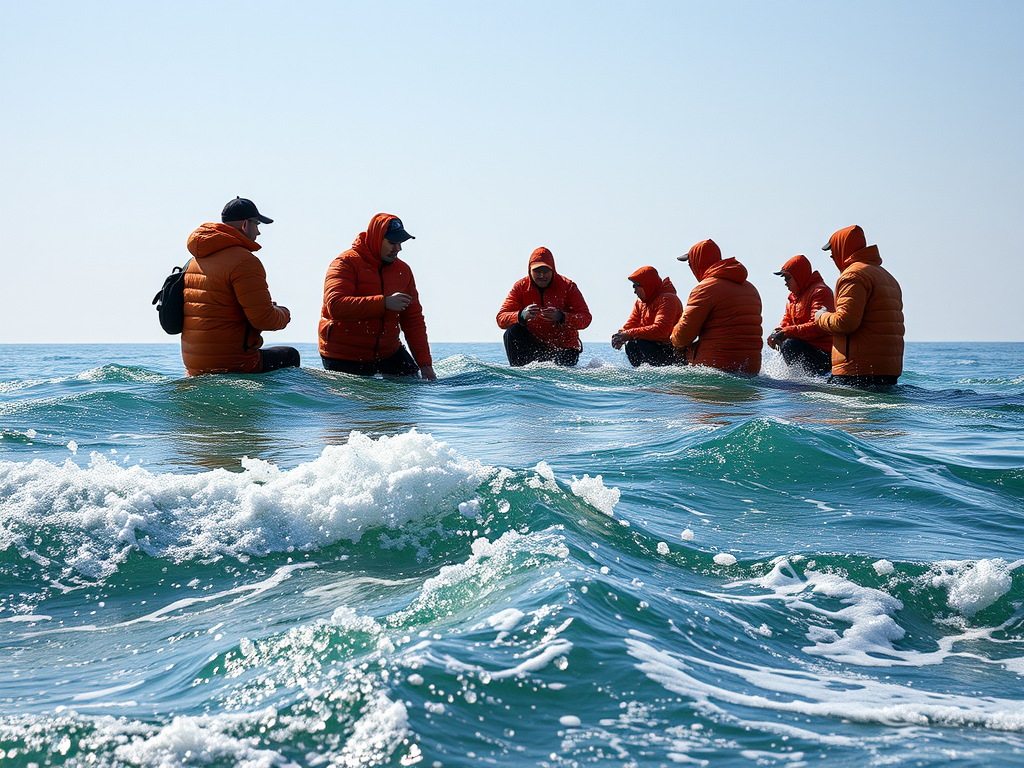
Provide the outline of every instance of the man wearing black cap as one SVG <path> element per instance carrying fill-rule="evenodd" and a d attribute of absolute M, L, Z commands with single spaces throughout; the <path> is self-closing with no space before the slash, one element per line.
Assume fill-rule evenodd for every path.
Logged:
<path fill-rule="evenodd" d="M 277 306 L 271 299 L 264 267 L 254 253 L 262 247 L 256 243 L 260 223 L 270 224 L 273 220 L 261 214 L 250 200 L 237 197 L 223 207 L 221 223 L 205 223 L 195 230 L 188 239 L 188 248 L 194 257 L 185 269 L 184 304 L 184 324 L 182 334 L 182 358 L 189 376 L 207 373 L 258 373 L 300 365 L 299 353 L 292 347 L 261 348 L 263 340 L 259 332 L 283 329 L 291 319 L 289 309 Z"/>
<path fill-rule="evenodd" d="M 423 314 L 411 269 L 407 263 L 398 258 L 403 243 L 414 238 L 405 229 L 401 220 L 392 214 L 380 213 L 373 217 L 366 231 L 360 233 L 349 249 L 337 257 L 328 268 L 324 289 L 324 298 L 318 332 L 321 358 L 326 369 L 356 375 L 369 376 L 377 374 L 412 376 L 418 374 L 427 381 L 435 378 Z M 401 344 L 399 333 L 403 333 L 412 353 Z"/>

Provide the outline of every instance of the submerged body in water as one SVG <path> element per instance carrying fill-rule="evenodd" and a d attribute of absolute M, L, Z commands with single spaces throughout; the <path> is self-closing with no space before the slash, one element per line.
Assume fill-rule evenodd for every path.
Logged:
<path fill-rule="evenodd" d="M 0 701 L 0 741 L 5 765 L 477 765 L 481 760 L 520 765 L 844 765 L 899 764 L 1018 765 L 1024 757 L 1024 502 L 1024 345 L 910 345 L 900 386 L 870 393 L 797 377 L 771 352 L 759 376 L 748 380 L 697 367 L 632 369 L 619 352 L 572 370 L 545 364 L 509 369 L 500 345 L 436 345 L 437 383 L 363 379 L 306 367 L 258 376 L 184 377 L 176 345 L 8 348 L 17 365 L 0 379 Z"/>

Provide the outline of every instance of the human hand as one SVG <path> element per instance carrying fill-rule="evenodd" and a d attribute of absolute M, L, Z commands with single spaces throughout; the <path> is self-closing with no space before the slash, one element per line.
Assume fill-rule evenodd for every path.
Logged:
<path fill-rule="evenodd" d="M 814 313 L 814 320 L 817 321 L 822 315 L 827 313 L 829 311 L 825 307 L 821 307 Z"/>
<path fill-rule="evenodd" d="M 618 351 L 626 342 L 630 340 L 629 336 L 621 332 L 617 332 L 611 336 L 611 346 Z"/>
<path fill-rule="evenodd" d="M 546 307 L 540 311 L 541 319 L 554 323 L 559 323 L 564 317 L 563 313 L 559 309 L 552 307 Z"/>
<path fill-rule="evenodd" d="M 786 333 L 781 329 L 776 329 L 773 333 L 769 335 L 767 342 L 770 347 L 774 349 L 778 347 L 787 337 Z"/>
<path fill-rule="evenodd" d="M 531 304 L 524 308 L 521 313 L 522 317 L 525 322 L 530 322 L 539 315 L 541 310 L 537 304 Z"/>
<path fill-rule="evenodd" d="M 430 366 L 420 366 L 420 372 L 421 378 L 428 381 L 432 381 L 436 380 L 436 376 L 433 369 L 432 365 Z"/>
<path fill-rule="evenodd" d="M 397 292 L 385 298 L 385 306 L 386 310 L 402 312 L 408 307 L 413 298 L 408 294 Z"/>

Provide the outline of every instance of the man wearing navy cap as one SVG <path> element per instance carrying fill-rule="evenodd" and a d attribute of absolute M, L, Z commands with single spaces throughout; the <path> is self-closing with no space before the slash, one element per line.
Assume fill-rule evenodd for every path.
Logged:
<path fill-rule="evenodd" d="M 185 271 L 184 298 L 184 321 L 181 344 L 182 358 L 189 375 L 208 373 L 258 373 L 300 365 L 299 352 L 290 346 L 262 348 L 263 339 L 260 332 L 284 329 L 290 321 L 290 311 L 272 301 L 262 263 L 254 254 L 262 247 L 256 243 L 260 224 L 270 224 L 273 220 L 261 214 L 251 200 L 236 197 L 223 207 L 221 223 L 205 223 L 195 230 L 188 239 L 188 249 L 193 256 Z"/>
<path fill-rule="evenodd" d="M 424 318 L 411 268 L 398 257 L 404 242 L 413 239 L 397 216 L 381 212 L 373 217 L 366 230 L 360 233 L 350 248 L 332 262 L 326 275 L 322 311 L 318 329 L 320 354 L 325 369 L 363 376 L 382 374 L 398 376 L 420 376 L 428 381 L 435 378 Z M 405 336 L 412 355 L 400 341 L 400 332 Z"/>

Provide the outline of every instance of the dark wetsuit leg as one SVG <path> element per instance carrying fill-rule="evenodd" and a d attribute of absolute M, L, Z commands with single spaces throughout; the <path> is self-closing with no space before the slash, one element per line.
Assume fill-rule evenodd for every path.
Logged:
<path fill-rule="evenodd" d="M 892 387 L 898 383 L 898 376 L 876 375 L 830 375 L 827 382 L 841 385 L 868 389 Z"/>
<path fill-rule="evenodd" d="M 794 338 L 786 338 L 780 347 L 780 351 L 786 363 L 791 366 L 798 365 L 817 375 L 827 375 L 831 370 L 831 357 L 830 352 L 818 348 L 800 339 Z"/>
<path fill-rule="evenodd" d="M 380 373 L 387 375 L 398 376 L 413 376 L 419 374 L 419 367 L 415 362 L 410 354 L 404 346 L 400 346 L 398 350 L 394 354 L 378 363 L 377 367 Z"/>
<path fill-rule="evenodd" d="M 566 367 L 572 367 L 577 365 L 581 350 L 561 348 L 554 351 L 554 361 L 556 365 Z"/>
<path fill-rule="evenodd" d="M 521 324 L 514 324 L 505 331 L 503 338 L 506 355 L 511 366 L 522 366 L 540 360 L 550 359 L 550 353 L 547 347 L 541 343 Z"/>
<path fill-rule="evenodd" d="M 419 367 L 404 346 L 400 346 L 399 350 L 384 360 L 376 361 L 354 361 L 331 358 L 321 356 L 322 361 L 325 369 L 361 376 L 372 376 L 378 373 L 394 376 L 403 376 L 416 375 L 419 371 Z"/>
<path fill-rule="evenodd" d="M 262 371 L 267 372 L 283 368 L 292 367 L 300 367 L 300 354 L 296 349 L 285 346 L 274 346 L 260 349 L 262 365 Z"/>
<path fill-rule="evenodd" d="M 635 367 L 645 363 L 654 366 L 662 366 L 671 365 L 676 362 L 674 349 L 671 345 L 660 343 L 645 339 L 631 339 L 625 343 L 624 350 L 631 365 Z"/>

